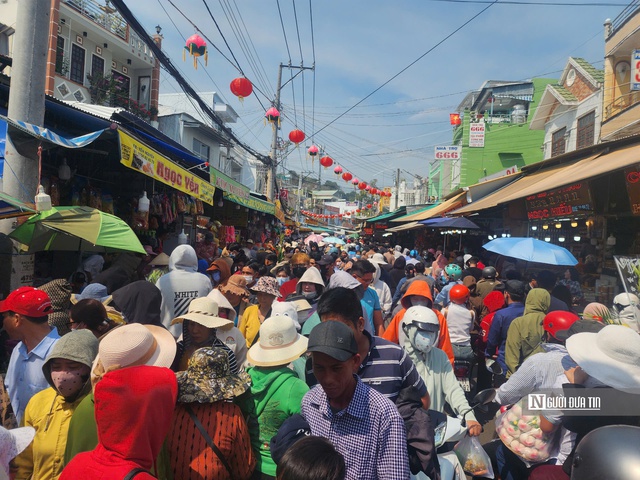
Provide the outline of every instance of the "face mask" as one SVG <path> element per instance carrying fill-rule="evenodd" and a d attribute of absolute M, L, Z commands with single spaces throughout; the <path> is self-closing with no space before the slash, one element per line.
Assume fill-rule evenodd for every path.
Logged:
<path fill-rule="evenodd" d="M 411 306 L 418 306 L 429 307 L 429 302 L 427 298 L 421 297 L 416 296 L 416 297 L 411 298 Z"/>
<path fill-rule="evenodd" d="M 293 275 L 298 279 L 302 277 L 302 276 L 306 271 L 307 270 L 306 267 L 294 267 L 293 270 Z"/>
<path fill-rule="evenodd" d="M 277 277 L 276 279 L 279 287 L 283 285 L 285 283 L 291 279 L 288 277 Z"/>
<path fill-rule="evenodd" d="M 307 299 L 312 299 L 316 298 L 317 294 L 317 292 L 313 291 L 311 292 L 302 292 L 303 296 Z"/>
<path fill-rule="evenodd" d="M 424 353 L 428 353 L 435 345 L 437 338 L 437 332 L 429 332 L 418 330 L 415 335 L 413 344 L 415 348 L 419 351 Z"/>
<path fill-rule="evenodd" d="M 249 275 L 244 275 L 243 277 L 248 285 L 252 283 L 254 281 L 253 276 Z"/>
<path fill-rule="evenodd" d="M 72 397 L 80 391 L 88 379 L 88 374 L 83 375 L 83 370 L 65 371 L 61 371 L 51 372 L 52 381 L 56 389 L 63 397 L 67 398 Z M 88 367 L 86 367 L 87 371 Z"/>
<path fill-rule="evenodd" d="M 211 276 L 213 281 L 217 283 L 219 283 L 221 278 L 221 273 L 218 271 L 214 271 Z"/>

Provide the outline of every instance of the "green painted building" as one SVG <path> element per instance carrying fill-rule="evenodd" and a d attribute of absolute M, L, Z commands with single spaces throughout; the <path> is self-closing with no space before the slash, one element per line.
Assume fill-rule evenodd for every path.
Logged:
<path fill-rule="evenodd" d="M 463 187 L 519 170 L 523 167 L 543 160 L 544 131 L 530 130 L 529 125 L 547 85 L 557 83 L 556 79 L 539 79 L 528 81 L 511 82 L 507 81 L 487 81 L 479 90 L 469 93 L 458 107 L 458 111 L 462 113 L 461 124 L 455 128 L 453 136 L 453 145 L 462 145 L 461 159 L 457 161 L 445 161 L 433 165 L 429 177 L 438 179 L 438 186 L 435 181 L 429 195 L 436 195 L 440 198 L 459 187 Z"/>

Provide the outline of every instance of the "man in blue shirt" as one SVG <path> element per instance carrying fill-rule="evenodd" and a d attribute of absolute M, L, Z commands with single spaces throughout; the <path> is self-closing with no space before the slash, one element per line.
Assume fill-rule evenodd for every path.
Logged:
<path fill-rule="evenodd" d="M 361 300 L 364 308 L 369 310 L 373 315 L 369 318 L 372 320 L 374 329 L 373 330 L 374 334 L 381 336 L 384 332 L 384 322 L 378 294 L 371 286 L 374 280 L 374 276 L 376 271 L 374 266 L 367 260 L 360 260 L 355 262 L 349 272 L 361 285 L 363 294 Z"/>
<path fill-rule="evenodd" d="M 500 365 L 506 374 L 507 368 L 505 360 L 505 349 L 507 334 L 509 327 L 514 319 L 523 315 L 524 311 L 525 283 L 518 280 L 509 280 L 505 282 L 505 289 L 504 296 L 507 307 L 496 311 L 489 331 L 487 344 L 485 354 L 486 358 L 493 358 L 497 347 L 498 353 L 496 360 Z"/>
<path fill-rule="evenodd" d="M 50 387 L 42 371 L 42 367 L 48 354 L 59 337 L 56 329 L 51 329 L 48 323 L 48 314 L 52 312 L 50 297 L 43 291 L 30 287 L 21 287 L 10 294 L 4 301 L 0 302 L 0 310 L 3 320 L 3 326 L 11 339 L 20 341 L 13 350 L 5 379 L 5 383 L 16 419 L 20 423 L 27 404 L 31 397 L 40 391 Z"/>
<path fill-rule="evenodd" d="M 351 480 L 367 479 L 372 480 L 403 480 L 409 478 L 408 456 L 404 423 L 395 406 L 386 398 L 362 382 L 354 373 L 360 365 L 360 357 L 357 344 L 351 329 L 342 322 L 328 321 L 315 326 L 309 337 L 308 350 L 312 356 L 314 374 L 320 383 L 303 397 L 301 411 L 310 427 L 312 435 L 327 438 L 344 457 L 346 466 L 346 479 Z"/>

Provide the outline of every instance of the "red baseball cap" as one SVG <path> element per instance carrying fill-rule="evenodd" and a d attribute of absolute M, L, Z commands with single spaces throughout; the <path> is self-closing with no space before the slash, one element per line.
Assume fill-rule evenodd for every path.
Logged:
<path fill-rule="evenodd" d="M 33 287 L 20 287 L 9 294 L 5 300 L 0 302 L 0 313 L 11 311 L 23 315 L 36 318 L 43 317 L 52 312 L 52 307 L 50 298 L 46 292 L 37 289 Z"/>

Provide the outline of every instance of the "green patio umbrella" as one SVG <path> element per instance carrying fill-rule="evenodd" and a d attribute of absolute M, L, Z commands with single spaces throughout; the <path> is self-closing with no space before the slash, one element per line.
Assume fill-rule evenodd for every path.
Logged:
<path fill-rule="evenodd" d="M 50 210 L 33 215 L 22 225 L 12 232 L 9 236 L 28 247 L 26 252 L 51 251 L 106 252 L 127 251 L 146 254 L 144 248 L 131 228 L 121 219 L 117 217 L 92 208 L 79 206 L 67 206 L 65 207 L 55 207 Z"/>

